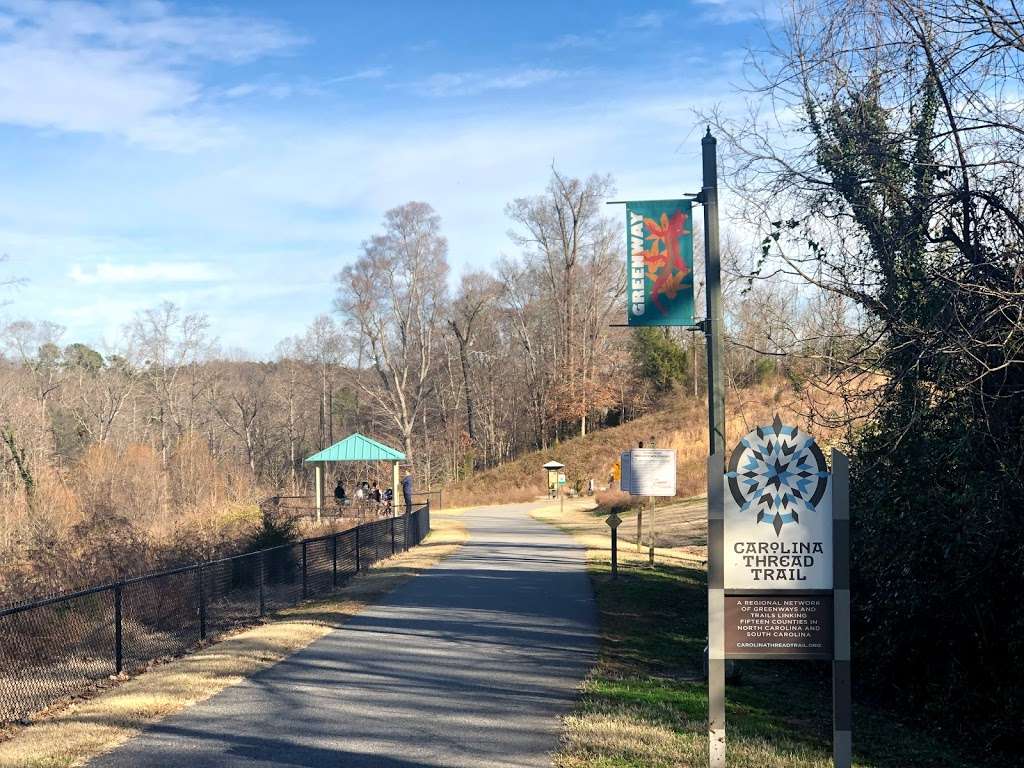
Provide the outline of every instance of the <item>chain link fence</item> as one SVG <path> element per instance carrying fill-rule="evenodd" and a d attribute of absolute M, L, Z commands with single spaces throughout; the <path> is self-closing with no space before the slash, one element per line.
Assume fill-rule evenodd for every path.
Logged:
<path fill-rule="evenodd" d="M 355 574 L 380 560 L 418 545 L 430 530 L 430 502 L 404 515 L 369 522 L 343 532 L 242 555 L 146 575 L 73 593 L 0 609 L 0 724 L 21 720 L 112 675 L 140 670 L 153 660 L 181 654 L 230 629 L 249 624 L 270 613 L 337 588 Z"/>

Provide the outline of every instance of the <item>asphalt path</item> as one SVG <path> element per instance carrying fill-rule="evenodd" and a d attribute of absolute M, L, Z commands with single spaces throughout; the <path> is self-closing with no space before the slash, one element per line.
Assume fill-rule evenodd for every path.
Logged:
<path fill-rule="evenodd" d="M 302 651 L 199 704 L 154 725 L 114 751 L 89 763 L 90 768 L 206 767 L 403 768 L 425 767 L 466 768 L 549 766 L 559 738 L 559 718 L 571 709 L 579 683 L 596 659 L 596 615 L 582 551 L 567 535 L 528 516 L 529 505 L 480 508 L 463 514 L 471 537 L 457 553 L 410 581 Z"/>

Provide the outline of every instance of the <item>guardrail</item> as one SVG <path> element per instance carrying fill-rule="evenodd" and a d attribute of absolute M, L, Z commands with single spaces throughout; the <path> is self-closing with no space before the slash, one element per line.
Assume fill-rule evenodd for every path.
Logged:
<path fill-rule="evenodd" d="M 430 530 L 430 506 L 427 502 L 408 514 L 379 519 L 339 533 L 218 560 L 204 562 L 0 609 L 0 724 L 20 720 L 80 692 L 111 675 L 138 670 L 154 660 L 180 654 L 225 631 L 257 621 L 261 617 L 315 595 L 327 593 L 373 563 L 419 544 Z"/>

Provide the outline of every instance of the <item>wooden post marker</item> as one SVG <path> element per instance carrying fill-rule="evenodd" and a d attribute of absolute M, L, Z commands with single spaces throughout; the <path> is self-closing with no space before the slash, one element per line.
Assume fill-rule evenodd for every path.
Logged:
<path fill-rule="evenodd" d="M 653 568 L 655 559 L 655 533 L 656 529 L 655 510 L 655 500 L 653 496 L 650 499 L 649 543 L 649 566 Z"/>
<path fill-rule="evenodd" d="M 617 529 L 623 520 L 614 512 L 606 518 L 606 524 L 610 527 L 611 537 L 611 568 L 612 578 L 617 578 Z"/>

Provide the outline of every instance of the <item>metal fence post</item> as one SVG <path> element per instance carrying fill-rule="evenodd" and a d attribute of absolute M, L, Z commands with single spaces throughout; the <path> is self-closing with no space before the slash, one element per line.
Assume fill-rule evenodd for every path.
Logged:
<path fill-rule="evenodd" d="M 259 616 L 262 618 L 265 614 L 265 573 L 264 560 L 265 554 L 261 550 L 258 555 L 258 578 L 259 600 Z"/>
<path fill-rule="evenodd" d="M 308 593 L 307 570 L 307 544 L 306 540 L 302 540 L 302 598 L 306 600 Z"/>
<path fill-rule="evenodd" d="M 390 519 L 390 527 L 391 541 L 392 557 L 396 552 L 396 543 L 394 515 Z"/>
<path fill-rule="evenodd" d="M 204 580 L 204 569 L 201 563 L 197 569 L 198 586 L 199 596 L 200 640 L 205 640 L 207 635 L 207 623 L 206 596 Z"/>
<path fill-rule="evenodd" d="M 118 675 L 122 672 L 123 666 L 123 641 L 122 618 L 122 607 L 123 597 L 121 584 L 114 585 L 114 612 L 115 634 L 115 670 Z"/>
<path fill-rule="evenodd" d="M 360 558 L 360 535 L 361 525 L 357 525 L 355 528 L 355 550 L 356 572 L 359 572 L 361 567 Z"/>
<path fill-rule="evenodd" d="M 337 586 L 337 568 L 338 562 L 337 558 L 338 542 L 338 534 L 336 533 L 332 538 L 332 586 L 336 588 Z"/>

